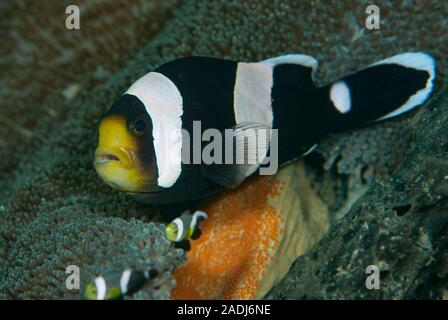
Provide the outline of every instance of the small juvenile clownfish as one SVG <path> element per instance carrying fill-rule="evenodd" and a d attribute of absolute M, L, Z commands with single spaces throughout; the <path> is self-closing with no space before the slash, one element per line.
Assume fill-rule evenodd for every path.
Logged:
<path fill-rule="evenodd" d="M 154 269 L 151 269 L 147 271 L 142 271 L 127 269 L 122 272 L 109 274 L 110 275 L 96 277 L 92 283 L 87 284 L 85 291 L 85 297 L 89 300 L 115 300 L 122 299 L 127 295 L 131 295 L 142 289 L 147 282 L 157 277 L 158 271 Z"/>
<path fill-rule="evenodd" d="M 200 121 L 200 138 L 205 130 L 211 129 L 223 134 L 229 129 L 234 129 L 233 139 L 225 139 L 221 150 L 245 154 L 257 152 L 265 159 L 267 154 L 276 154 L 278 166 L 282 166 L 312 151 L 318 142 L 330 133 L 358 128 L 373 122 L 392 118 L 410 110 L 426 101 L 433 90 L 435 76 L 435 60 L 424 52 L 408 52 L 384 59 L 354 73 L 342 77 L 333 83 L 318 88 L 312 80 L 319 63 L 313 57 L 301 54 L 293 54 L 281 56 L 254 63 L 240 62 L 204 57 L 185 57 L 164 64 L 140 78 L 111 106 L 101 119 L 99 126 L 99 142 L 95 154 L 94 166 L 100 177 L 111 187 L 129 193 L 139 200 L 149 203 L 180 203 L 204 198 L 224 188 L 235 188 L 247 178 L 262 170 L 261 160 L 255 164 L 221 161 L 209 162 L 202 159 L 190 163 L 183 160 L 183 153 L 195 151 L 195 121 Z M 246 129 L 258 130 L 262 128 L 276 129 L 278 144 L 269 139 L 265 145 L 243 143 Z M 210 146 L 200 141 L 200 147 L 204 149 Z M 192 138 L 187 140 L 185 132 Z"/>
<path fill-rule="evenodd" d="M 199 238 L 201 231 L 199 228 L 199 222 L 208 218 L 207 214 L 202 211 L 196 211 L 193 215 L 187 210 L 178 217 L 174 219 L 171 223 L 167 225 L 165 230 L 166 236 L 168 240 L 176 243 L 176 247 L 182 248 L 185 250 L 189 250 L 190 246 L 189 239 L 195 240 Z"/>

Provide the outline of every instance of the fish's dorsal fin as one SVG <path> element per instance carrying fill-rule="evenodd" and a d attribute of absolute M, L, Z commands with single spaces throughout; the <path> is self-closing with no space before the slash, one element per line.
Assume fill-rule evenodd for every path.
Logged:
<path fill-rule="evenodd" d="M 260 64 L 270 67 L 272 69 L 273 79 L 273 87 L 278 81 L 285 82 L 294 90 L 300 88 L 301 92 L 307 93 L 311 92 L 316 88 L 314 82 L 314 75 L 318 67 L 318 61 L 311 56 L 302 54 L 290 54 L 276 57 L 261 61 Z"/>
<path fill-rule="evenodd" d="M 307 68 L 311 68 L 311 75 L 312 77 L 318 67 L 318 61 L 313 57 L 308 55 L 302 54 L 289 54 L 267 59 L 259 62 L 274 67 L 281 65 L 288 64 L 302 66 Z"/>

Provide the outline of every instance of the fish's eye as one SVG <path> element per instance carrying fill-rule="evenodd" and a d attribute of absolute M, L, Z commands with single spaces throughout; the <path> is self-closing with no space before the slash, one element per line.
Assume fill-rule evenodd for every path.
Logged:
<path fill-rule="evenodd" d="M 140 118 L 136 120 L 130 125 L 130 131 L 134 134 L 138 136 L 140 136 L 144 134 L 145 133 L 148 126 L 146 120 L 142 118 Z"/>

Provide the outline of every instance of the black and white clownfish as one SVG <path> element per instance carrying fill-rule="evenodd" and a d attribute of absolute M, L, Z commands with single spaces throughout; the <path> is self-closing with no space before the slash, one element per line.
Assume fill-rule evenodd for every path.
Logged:
<path fill-rule="evenodd" d="M 150 203 L 175 203 L 189 201 L 206 197 L 224 188 L 234 188 L 248 177 L 261 170 L 260 165 L 209 163 L 204 162 L 186 163 L 182 160 L 182 152 L 194 148 L 194 121 L 200 121 L 202 133 L 207 129 L 215 129 L 223 133 L 228 129 L 263 128 L 277 129 L 278 135 L 277 157 L 279 167 L 304 155 L 329 133 L 361 127 L 370 123 L 395 117 L 425 102 L 433 90 L 435 77 L 435 60 L 424 52 L 407 52 L 379 61 L 361 70 L 343 77 L 333 83 L 319 87 L 314 84 L 313 75 L 319 63 L 311 56 L 300 54 L 285 55 L 253 63 L 241 62 L 205 57 L 185 57 L 164 64 L 140 78 L 111 106 L 101 119 L 99 127 L 99 142 L 95 154 L 95 168 L 102 179 L 113 188 L 130 193 L 137 199 Z M 185 131 L 193 138 L 191 144 L 185 144 Z M 246 143 L 239 143 L 234 149 L 251 147 Z M 267 146 L 272 154 L 273 144 Z M 252 150 L 236 150 L 246 152 Z"/>
<path fill-rule="evenodd" d="M 127 295 L 131 295 L 142 289 L 147 282 L 158 276 L 158 271 L 154 269 L 143 271 L 129 269 L 127 269 L 122 272 L 112 273 L 105 276 L 97 276 L 92 283 L 88 283 L 85 290 L 85 297 L 89 300 L 113 300 L 122 299 Z"/>
<path fill-rule="evenodd" d="M 174 219 L 171 223 L 166 226 L 165 230 L 166 238 L 170 241 L 175 242 L 177 247 L 183 248 L 185 250 L 190 250 L 190 245 L 189 240 L 192 239 L 193 240 L 198 239 L 201 233 L 199 226 L 200 221 L 207 219 L 208 217 L 206 213 L 202 211 L 196 211 L 192 214 L 188 209 L 178 217 Z"/>

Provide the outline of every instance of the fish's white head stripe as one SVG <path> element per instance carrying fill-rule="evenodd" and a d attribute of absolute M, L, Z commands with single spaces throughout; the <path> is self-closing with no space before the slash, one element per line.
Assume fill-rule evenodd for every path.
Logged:
<path fill-rule="evenodd" d="M 127 90 L 126 94 L 134 95 L 142 102 L 152 120 L 153 128 L 154 147 L 159 175 L 158 180 L 158 185 L 162 187 L 168 188 L 172 186 L 181 174 L 182 124 L 181 117 L 183 113 L 183 100 L 179 91 L 173 82 L 168 78 L 162 74 L 157 72 L 150 72 L 138 80 Z"/>
<path fill-rule="evenodd" d="M 178 231 L 175 242 L 176 241 L 180 241 L 183 235 L 184 231 L 184 226 L 182 220 L 180 218 L 176 218 L 173 222 L 177 227 Z"/>
<path fill-rule="evenodd" d="M 95 278 L 95 285 L 97 289 L 97 300 L 104 300 L 106 295 L 107 288 L 105 279 L 101 276 Z"/>
<path fill-rule="evenodd" d="M 126 294 L 128 290 L 128 288 L 129 280 L 131 275 L 131 271 L 132 270 L 128 269 L 124 271 L 120 279 L 120 287 L 122 294 Z"/>
<path fill-rule="evenodd" d="M 346 113 L 350 111 L 351 107 L 351 101 L 350 90 L 346 83 L 343 81 L 339 81 L 335 83 L 331 86 L 330 93 L 330 98 L 335 108 L 341 113 Z"/>

